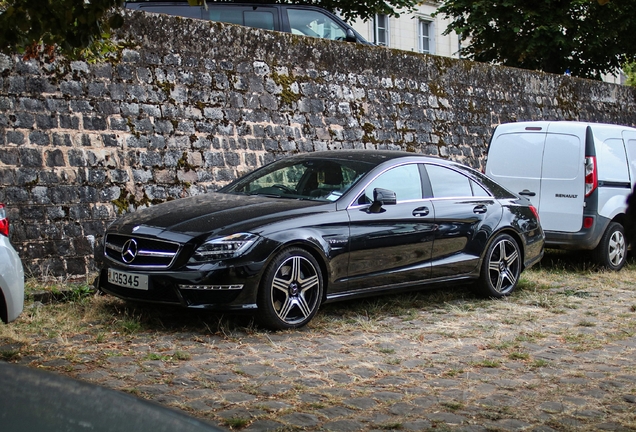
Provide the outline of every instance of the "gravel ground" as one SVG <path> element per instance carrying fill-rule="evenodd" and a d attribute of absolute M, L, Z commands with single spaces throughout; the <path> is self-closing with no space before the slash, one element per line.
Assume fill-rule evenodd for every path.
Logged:
<path fill-rule="evenodd" d="M 108 296 L 83 296 L 60 303 L 29 302 L 22 318 L 9 325 L 0 325 L 0 359 L 33 367 L 43 368 L 146 398 L 206 420 L 225 429 L 252 431 L 345 431 L 428 430 L 505 431 L 636 430 L 636 263 L 618 273 L 599 271 L 574 258 L 569 261 L 558 255 L 546 258 L 540 267 L 526 272 L 517 293 L 505 300 L 482 300 L 463 287 L 436 288 L 415 293 L 326 305 L 308 327 L 296 331 L 268 332 L 253 325 L 249 317 L 214 315 L 171 308 L 130 305 Z"/>

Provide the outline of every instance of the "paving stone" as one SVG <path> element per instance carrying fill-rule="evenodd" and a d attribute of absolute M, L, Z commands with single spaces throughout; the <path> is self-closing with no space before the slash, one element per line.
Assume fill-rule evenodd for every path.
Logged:
<path fill-rule="evenodd" d="M 327 422 L 322 425 L 322 429 L 326 431 L 356 432 L 364 429 L 364 425 L 360 422 L 353 420 L 338 420 L 329 422 Z"/>
<path fill-rule="evenodd" d="M 398 416 L 407 417 L 421 412 L 421 408 L 417 406 L 407 403 L 402 402 L 398 402 L 390 406 L 388 410 L 390 414 Z"/>
<path fill-rule="evenodd" d="M 282 401 L 272 400 L 268 400 L 259 403 L 259 406 L 270 411 L 279 411 L 288 409 L 292 408 L 292 405 Z"/>
<path fill-rule="evenodd" d="M 147 385 L 139 386 L 138 389 L 141 392 L 151 396 L 158 396 L 170 393 L 170 389 L 168 385 L 162 384 L 156 385 Z"/>
<path fill-rule="evenodd" d="M 562 402 L 548 401 L 549 402 L 544 402 L 539 405 L 539 408 L 547 412 L 552 413 L 560 413 L 564 412 L 568 409 L 567 408 Z"/>
<path fill-rule="evenodd" d="M 531 432 L 556 432 L 556 430 L 548 426 L 542 425 L 534 427 L 533 427 L 529 429 Z"/>
<path fill-rule="evenodd" d="M 223 411 L 219 411 L 215 414 L 225 420 L 232 419 L 246 419 L 257 418 L 266 414 L 261 410 L 249 409 L 242 407 L 232 409 Z"/>
<path fill-rule="evenodd" d="M 419 397 L 412 400 L 411 403 L 421 408 L 427 408 L 437 404 L 439 401 L 439 399 L 435 397 L 429 396 L 425 397 Z"/>
<path fill-rule="evenodd" d="M 308 428 L 317 426 L 321 423 L 319 419 L 315 416 L 311 414 L 301 413 L 294 413 L 280 417 L 281 420 L 288 424 L 292 426 L 303 428 Z"/>
<path fill-rule="evenodd" d="M 260 432 L 275 431 L 279 431 L 284 430 L 284 424 L 271 420 L 263 419 L 259 419 L 250 424 L 247 428 L 241 430 L 252 432 Z"/>
<path fill-rule="evenodd" d="M 634 404 L 636 404 L 636 395 L 631 395 L 632 394 L 628 395 L 624 395 L 623 398 L 625 401 Z"/>
<path fill-rule="evenodd" d="M 403 395 L 399 393 L 386 391 L 379 391 L 375 393 L 374 393 L 373 397 L 378 400 L 383 401 L 394 401 L 399 400 L 403 398 Z"/>
<path fill-rule="evenodd" d="M 345 384 L 350 383 L 355 379 L 350 375 L 342 373 L 333 373 L 328 375 L 328 378 L 339 384 Z"/>
<path fill-rule="evenodd" d="M 478 403 L 484 405 L 488 406 L 501 407 L 513 407 L 519 405 L 519 400 L 509 395 L 503 394 L 493 394 L 483 398 L 477 400 Z"/>
<path fill-rule="evenodd" d="M 350 399 L 346 399 L 342 401 L 345 406 L 350 406 L 364 410 L 370 409 L 377 405 L 377 403 L 374 399 L 370 398 L 354 398 Z"/>
<path fill-rule="evenodd" d="M 216 404 L 208 405 L 204 400 L 189 400 L 187 399 L 183 401 L 184 406 L 190 409 L 207 414 L 207 413 L 212 412 L 221 408 L 220 404 L 214 405 Z"/>
<path fill-rule="evenodd" d="M 532 425 L 526 422 L 514 419 L 505 419 L 499 420 L 494 422 L 495 426 L 501 430 L 510 431 L 517 431 L 526 430 Z"/>
<path fill-rule="evenodd" d="M 593 427 L 597 430 L 603 431 L 622 432 L 633 432 L 634 428 L 625 426 L 615 422 L 607 422 L 603 423 L 597 424 Z"/>
<path fill-rule="evenodd" d="M 430 421 L 426 420 L 417 420 L 415 421 L 409 421 L 402 423 L 402 429 L 409 431 L 429 431 L 433 425 Z"/>
<path fill-rule="evenodd" d="M 598 410 L 588 409 L 584 410 L 578 410 L 573 412 L 572 415 L 578 418 L 589 419 L 605 417 L 605 413 Z"/>
<path fill-rule="evenodd" d="M 353 411 L 352 410 L 342 406 L 331 406 L 333 407 L 323 408 L 316 411 L 323 416 L 329 419 L 338 418 L 340 417 L 351 416 Z"/>
<path fill-rule="evenodd" d="M 464 417 L 452 413 L 439 412 L 435 413 L 428 413 L 424 416 L 429 420 L 433 422 L 443 422 L 447 424 L 454 425 L 459 425 L 465 423 L 468 419 Z"/>
<path fill-rule="evenodd" d="M 236 403 L 252 401 L 256 399 L 256 397 L 252 395 L 244 393 L 238 392 L 234 392 L 236 393 L 224 393 L 222 396 L 225 401 L 233 403 Z"/>
<path fill-rule="evenodd" d="M 376 385 L 383 386 L 401 386 L 407 383 L 409 381 L 405 378 L 399 377 L 385 377 L 387 378 L 383 378 L 376 381 Z"/>
<path fill-rule="evenodd" d="M 569 396 L 563 397 L 563 401 L 569 404 L 577 406 L 584 406 L 588 404 L 588 400 L 584 398 Z"/>

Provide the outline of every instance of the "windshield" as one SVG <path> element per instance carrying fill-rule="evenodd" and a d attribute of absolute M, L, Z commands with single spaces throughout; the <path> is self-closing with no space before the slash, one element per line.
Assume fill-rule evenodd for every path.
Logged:
<path fill-rule="evenodd" d="M 251 173 L 237 180 L 218 191 L 224 193 L 273 196 L 295 199 L 306 199 L 332 202 L 337 200 L 374 166 L 374 164 L 348 160 L 326 159 L 317 159 L 313 158 L 304 160 L 292 159 L 284 159 L 273 163 Z"/>

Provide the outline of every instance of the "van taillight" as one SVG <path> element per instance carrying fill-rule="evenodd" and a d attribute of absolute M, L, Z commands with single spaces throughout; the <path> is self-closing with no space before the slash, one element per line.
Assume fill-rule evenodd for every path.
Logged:
<path fill-rule="evenodd" d="M 8 237 L 9 235 L 9 220 L 7 219 L 5 209 L 3 204 L 0 204 L 0 234 L 4 235 Z"/>
<path fill-rule="evenodd" d="M 587 156 L 585 159 L 585 196 L 587 197 L 597 188 L 598 184 L 598 176 L 597 171 L 596 156 Z"/>

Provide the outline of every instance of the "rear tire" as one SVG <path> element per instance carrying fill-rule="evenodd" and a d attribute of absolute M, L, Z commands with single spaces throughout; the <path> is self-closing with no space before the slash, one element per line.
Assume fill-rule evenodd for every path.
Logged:
<path fill-rule="evenodd" d="M 321 303 L 323 291 L 323 279 L 319 264 L 311 254 L 300 248 L 290 248 L 278 254 L 269 265 L 263 275 L 258 294 L 258 321 L 265 327 L 276 330 L 295 328 L 304 326 L 314 317 Z"/>
<path fill-rule="evenodd" d="M 498 298 L 510 295 L 516 287 L 520 276 L 522 266 L 520 249 L 515 239 L 507 234 L 499 234 L 494 239 L 489 246 L 483 259 L 480 277 L 476 287 L 479 293 L 485 296 Z"/>
<path fill-rule="evenodd" d="M 627 254 L 627 242 L 623 226 L 616 222 L 611 222 L 602 237 L 599 244 L 594 251 L 594 258 L 597 263 L 610 270 L 617 271 L 621 269 L 625 265 Z"/>

